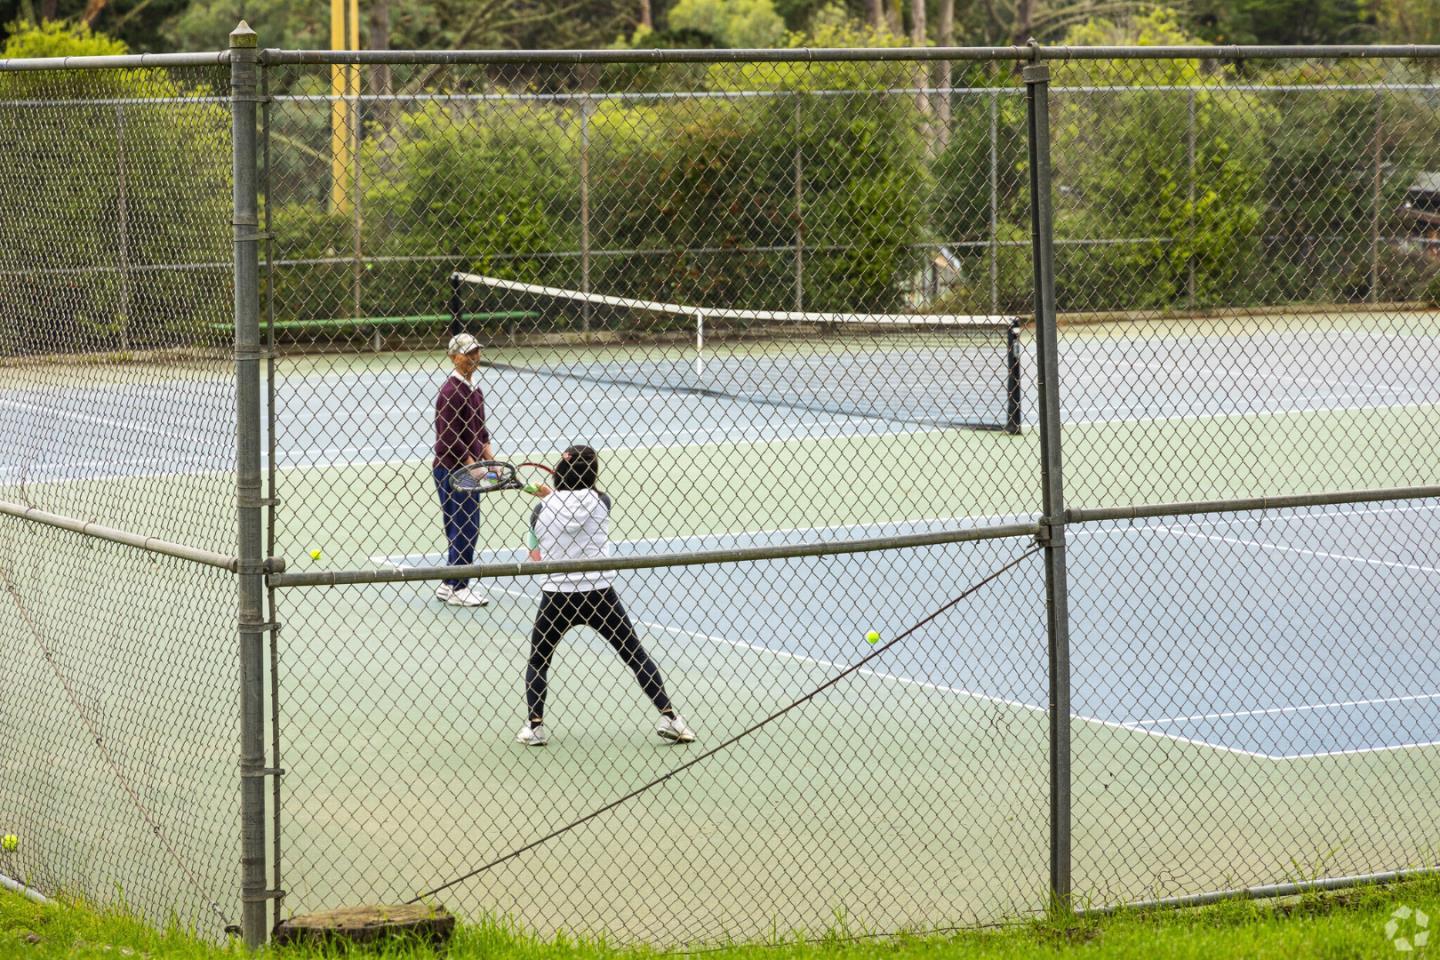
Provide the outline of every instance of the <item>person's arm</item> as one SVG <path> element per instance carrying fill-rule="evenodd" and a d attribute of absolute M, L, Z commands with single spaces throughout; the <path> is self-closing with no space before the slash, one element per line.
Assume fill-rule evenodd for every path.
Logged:
<path fill-rule="evenodd" d="M 544 508 L 544 503 L 536 505 L 531 514 L 527 539 L 528 554 L 531 561 L 538 561 L 542 559 L 538 535 L 538 522 Z"/>
<path fill-rule="evenodd" d="M 483 392 L 477 386 L 472 394 L 474 404 L 473 411 L 475 431 L 474 445 L 472 449 L 476 459 L 485 460 L 490 460 L 494 459 L 491 435 L 487 427 Z"/>

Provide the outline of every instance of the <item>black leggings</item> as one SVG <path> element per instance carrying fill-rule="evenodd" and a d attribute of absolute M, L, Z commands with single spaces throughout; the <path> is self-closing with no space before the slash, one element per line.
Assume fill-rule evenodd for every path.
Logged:
<path fill-rule="evenodd" d="M 526 696 L 530 721 L 537 722 L 543 718 L 549 665 L 555 650 L 566 632 L 574 626 L 587 626 L 598 632 L 616 651 L 635 675 L 645 694 L 659 711 L 666 712 L 672 709 L 658 668 L 640 644 L 639 638 L 614 588 L 576 592 L 543 591 L 531 638 L 531 651 L 525 674 Z"/>

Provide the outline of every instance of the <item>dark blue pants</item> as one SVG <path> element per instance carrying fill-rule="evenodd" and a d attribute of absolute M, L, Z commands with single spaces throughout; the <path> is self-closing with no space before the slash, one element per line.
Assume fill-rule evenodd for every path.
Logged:
<path fill-rule="evenodd" d="M 448 544 L 447 563 L 452 566 L 474 563 L 474 554 L 479 532 L 480 512 L 480 494 L 458 492 L 452 489 L 448 481 L 450 469 L 435 466 L 433 475 L 440 502 L 446 539 Z M 457 590 L 468 585 L 468 579 L 448 579 L 444 582 Z"/>

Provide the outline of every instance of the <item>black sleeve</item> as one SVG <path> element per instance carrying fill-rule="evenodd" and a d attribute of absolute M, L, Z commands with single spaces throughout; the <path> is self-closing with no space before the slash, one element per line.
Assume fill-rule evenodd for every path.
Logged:
<path fill-rule="evenodd" d="M 608 493 L 601 491 L 597 491 L 598 498 L 604 506 L 608 515 L 612 510 L 612 499 Z"/>
<path fill-rule="evenodd" d="M 530 517 L 530 530 L 537 533 L 537 527 L 544 505 L 543 501 L 535 506 Z"/>

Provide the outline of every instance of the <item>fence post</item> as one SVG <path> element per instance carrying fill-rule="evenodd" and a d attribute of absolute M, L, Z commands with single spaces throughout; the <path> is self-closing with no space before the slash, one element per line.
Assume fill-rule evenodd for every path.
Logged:
<path fill-rule="evenodd" d="M 257 100 L 256 34 L 243 20 L 230 35 L 232 133 L 234 322 L 237 418 L 237 514 L 238 631 L 240 690 L 240 798 L 242 934 L 247 947 L 258 948 L 266 939 L 267 893 L 266 888 L 264 710 L 264 611 L 263 494 L 261 482 L 261 430 L 259 297 L 256 104 Z"/>
<path fill-rule="evenodd" d="M 1048 657 L 1049 661 L 1050 891 L 1053 909 L 1068 911 L 1071 898 L 1071 834 L 1070 685 L 1064 501 L 1061 465 L 1061 446 L 1054 265 L 1048 95 L 1049 69 L 1038 63 L 1023 69 L 1027 106 L 1032 238 L 1039 401 L 1039 422 L 1043 515 L 1039 540 L 1044 547 L 1046 580 Z"/>
<path fill-rule="evenodd" d="M 1197 190 L 1196 157 L 1197 138 L 1196 119 L 1196 92 L 1193 88 L 1187 93 L 1187 181 L 1189 249 L 1187 253 L 1187 296 L 1189 308 L 1193 309 L 1196 304 L 1196 280 L 1195 257 L 1196 236 L 1195 227 L 1195 205 Z"/>
<path fill-rule="evenodd" d="M 795 224 L 794 231 L 794 309 L 799 312 L 804 310 L 804 173 L 802 154 L 802 100 L 803 94 L 798 91 L 794 93 L 794 137 L 793 180 Z"/>
<path fill-rule="evenodd" d="M 120 286 L 119 293 L 121 350 L 128 351 L 131 346 L 130 333 L 133 319 L 131 307 L 130 286 L 130 262 L 128 242 L 127 176 L 125 152 L 125 128 L 124 105 L 116 103 L 117 153 L 117 203 L 120 270 Z"/>
<path fill-rule="evenodd" d="M 1368 300 L 1372 303 L 1378 302 L 1380 281 L 1380 228 L 1382 193 L 1383 119 L 1383 93 L 1378 91 L 1374 96 L 1374 126 L 1372 134 L 1373 179 L 1372 183 L 1370 265 L 1370 278 Z"/>
<path fill-rule="evenodd" d="M 590 117 L 592 109 L 590 94 L 590 78 L 582 66 L 583 89 L 585 93 L 581 100 L 579 134 L 579 181 L 581 265 L 580 290 L 587 294 L 591 292 L 590 180 Z M 582 332 L 588 335 L 591 328 L 591 305 L 587 300 L 581 304 Z"/>
<path fill-rule="evenodd" d="M 989 95 L 989 232 L 990 236 L 989 253 L 990 308 L 991 314 L 999 314 L 998 251 L 998 107 L 999 90 L 995 89 Z"/>

